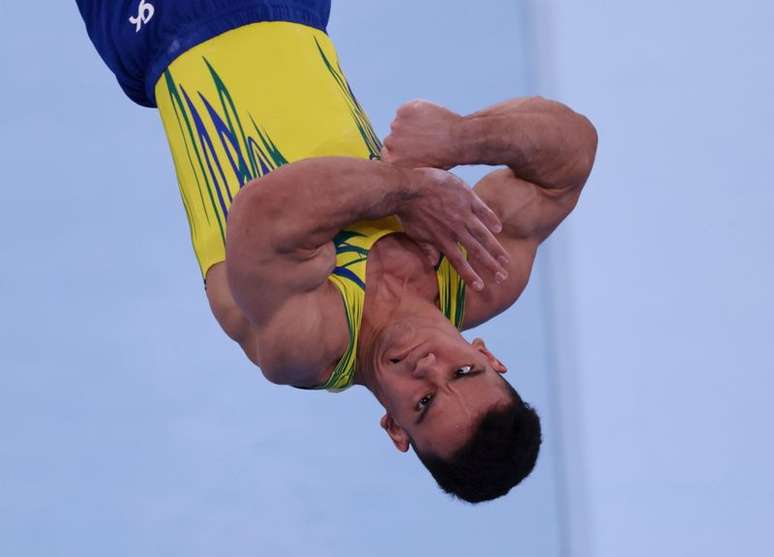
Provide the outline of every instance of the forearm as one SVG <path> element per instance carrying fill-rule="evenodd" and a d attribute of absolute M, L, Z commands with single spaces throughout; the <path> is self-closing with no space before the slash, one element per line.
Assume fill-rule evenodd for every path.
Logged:
<path fill-rule="evenodd" d="M 451 142 L 456 164 L 474 164 L 507 165 L 521 178 L 545 188 L 562 189 L 582 185 L 590 173 L 596 151 L 597 139 L 596 131 L 590 121 L 562 104 L 539 98 L 529 98 L 507 101 L 457 120 L 452 129 Z"/>
<path fill-rule="evenodd" d="M 236 198 L 229 219 L 229 235 L 232 230 L 244 240 L 250 240 L 244 236 L 254 236 L 257 241 L 269 240 L 276 251 L 313 250 L 328 242 L 345 226 L 360 219 L 375 219 L 394 214 L 413 195 L 409 178 L 410 171 L 397 168 L 385 163 L 360 159 L 331 157 L 310 159 L 287 165 L 247 186 Z M 256 224 L 245 226 L 247 220 Z"/>

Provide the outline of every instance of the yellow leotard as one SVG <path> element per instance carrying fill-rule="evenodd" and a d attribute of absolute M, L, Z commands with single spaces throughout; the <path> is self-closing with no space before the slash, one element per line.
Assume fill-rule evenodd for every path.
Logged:
<path fill-rule="evenodd" d="M 211 267 L 225 259 L 226 220 L 233 198 L 246 183 L 290 162 L 317 156 L 344 156 L 377 159 L 382 145 L 340 68 L 337 53 L 327 34 L 315 28 L 288 22 L 260 22 L 230 30 L 184 52 L 171 63 L 157 83 L 154 92 L 173 157 L 184 207 L 187 214 L 194 249 L 203 278 Z M 341 293 L 349 325 L 349 347 L 328 381 L 319 387 L 337 391 L 348 387 L 354 380 L 357 344 L 364 302 L 367 253 L 379 238 L 399 231 L 398 220 L 392 217 L 375 221 L 354 223 L 336 237 L 336 268 L 329 278 Z M 441 310 L 457 327 L 461 327 L 464 304 L 464 283 L 444 258 L 437 269 Z"/>
<path fill-rule="evenodd" d="M 338 289 L 342 297 L 346 313 L 349 331 L 349 342 L 347 350 L 326 383 L 317 387 L 335 391 L 343 390 L 352 385 L 356 373 L 357 353 L 360 327 L 362 320 L 365 298 L 367 258 L 370 250 L 378 240 L 389 234 L 401 231 L 397 218 L 389 217 L 380 220 L 356 222 L 340 232 L 334 239 L 336 251 L 336 265 L 329 279 Z M 465 294 L 465 285 L 458 274 L 444 256 L 436 268 L 436 275 L 439 291 L 439 306 L 442 312 L 457 328 L 461 328 L 464 316 Z"/>
<path fill-rule="evenodd" d="M 353 94 L 340 67 L 334 47 L 326 33 L 313 28 L 289 22 L 260 22 L 226 32 L 187 51 L 172 62 L 155 86 L 155 96 L 173 156 L 184 207 L 187 212 L 194 249 L 203 277 L 212 265 L 224 260 L 226 218 L 233 198 L 243 185 L 287 163 L 315 156 L 341 156 L 377 158 L 381 145 L 365 113 Z"/>

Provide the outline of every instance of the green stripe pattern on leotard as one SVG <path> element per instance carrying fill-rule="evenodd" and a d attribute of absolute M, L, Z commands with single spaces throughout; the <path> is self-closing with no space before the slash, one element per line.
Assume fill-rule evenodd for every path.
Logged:
<path fill-rule="evenodd" d="M 316 388 L 336 392 L 343 391 L 352 385 L 357 371 L 357 349 L 364 308 L 365 295 L 366 268 L 369 251 L 378 240 L 387 235 L 401 231 L 399 222 L 394 216 L 383 219 L 357 222 L 343 230 L 334 238 L 336 253 L 336 266 L 329 279 L 339 291 L 343 302 L 349 331 L 349 340 L 348 347 L 327 381 Z M 460 329 L 464 320 L 465 285 L 445 256 L 436 268 L 436 275 L 439 291 L 439 308 L 450 322 Z"/>

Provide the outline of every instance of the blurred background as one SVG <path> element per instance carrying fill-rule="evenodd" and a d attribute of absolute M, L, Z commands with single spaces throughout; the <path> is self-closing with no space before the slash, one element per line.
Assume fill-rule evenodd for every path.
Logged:
<path fill-rule="evenodd" d="M 542 250 L 525 296 L 507 314 L 475 331 L 510 368 L 509 379 L 543 416 L 546 442 L 535 473 L 507 497 L 474 508 L 453 502 L 440 492 L 414 456 L 398 454 L 378 427 L 380 408 L 367 392 L 357 388 L 337 396 L 270 386 L 226 338 L 208 312 L 159 116 L 127 100 L 89 42 L 74 3 L 1 2 L 5 27 L 0 39 L 0 157 L 6 183 L 0 190 L 0 259 L 0 555 L 396 555 L 529 555 L 567 557 L 772 555 L 774 508 L 773 390 L 774 368 L 773 140 L 774 118 L 773 6 L 764 2 L 587 2 L 519 0 L 361 2 L 334 0 L 330 33 L 353 88 L 383 136 L 398 104 L 420 96 L 465 113 L 509 97 L 539 94 L 563 101 L 591 118 L 601 135 L 597 164 L 578 208 Z M 459 170 L 472 183 L 487 169 Z"/>

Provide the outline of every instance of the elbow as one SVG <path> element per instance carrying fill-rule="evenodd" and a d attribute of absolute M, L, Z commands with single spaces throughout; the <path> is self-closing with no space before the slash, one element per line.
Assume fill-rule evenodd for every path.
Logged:
<path fill-rule="evenodd" d="M 227 220 L 225 249 L 228 283 L 234 293 L 239 293 L 243 284 L 256 280 L 256 274 L 272 255 L 273 230 L 276 226 L 282 211 L 275 211 L 276 202 L 268 182 L 261 181 L 260 186 L 257 181 L 244 187 L 235 197 L 230 209 Z"/>
<path fill-rule="evenodd" d="M 249 248 L 258 238 L 263 237 L 263 232 L 260 228 L 262 223 L 266 222 L 266 217 L 274 211 L 274 207 L 278 204 L 274 192 L 277 188 L 272 187 L 272 181 L 266 177 L 252 182 L 241 189 L 234 198 L 227 217 L 226 251 L 239 251 Z"/>
<path fill-rule="evenodd" d="M 573 189 L 581 187 L 587 182 L 594 165 L 598 143 L 598 134 L 596 128 L 589 118 L 584 115 L 580 114 L 562 104 L 562 114 L 557 123 L 562 138 L 557 141 L 564 146 L 560 152 L 560 159 L 564 159 L 564 177 L 560 182 Z"/>
<path fill-rule="evenodd" d="M 576 114 L 577 122 L 577 132 L 576 163 L 579 183 L 584 184 L 592 171 L 596 156 L 598 144 L 598 133 L 595 127 L 589 118 L 583 115 Z"/>
<path fill-rule="evenodd" d="M 235 303 L 244 313 L 247 318 L 253 320 L 261 316 L 254 313 L 259 297 L 257 293 L 265 279 L 262 269 L 267 267 L 271 254 L 266 237 L 267 233 L 264 229 L 266 220 L 262 216 L 262 212 L 247 194 L 251 193 L 243 190 L 234 200 L 227 224 L 225 254 L 225 273 L 226 283 Z M 229 335 L 241 344 L 241 330 Z"/>
<path fill-rule="evenodd" d="M 555 165 L 551 183 L 562 188 L 566 187 L 572 189 L 583 186 L 591 173 L 596 158 L 598 135 L 596 128 L 589 118 L 575 111 L 568 106 L 560 102 L 539 97 L 529 97 L 524 103 L 526 108 L 534 114 L 538 114 L 536 124 L 546 140 L 544 144 L 552 147 L 535 156 L 546 162 L 550 160 Z"/>
<path fill-rule="evenodd" d="M 246 250 L 254 234 L 252 230 L 256 221 L 260 222 L 260 215 L 257 214 L 262 204 L 260 199 L 261 195 L 261 189 L 253 184 L 249 184 L 237 193 L 232 203 L 228 213 L 226 225 L 226 261 L 232 259 L 232 255 L 236 255 Z"/>
<path fill-rule="evenodd" d="M 595 161 L 598 143 L 598 136 L 597 129 L 588 117 L 575 111 L 566 105 L 555 101 L 546 100 L 542 98 L 536 101 L 542 103 L 546 112 L 553 112 L 557 119 L 560 129 L 564 130 L 563 135 L 565 136 L 564 143 L 569 149 L 570 174 L 571 182 L 581 186 L 586 182 L 592 170 Z"/>
<path fill-rule="evenodd" d="M 560 128 L 565 130 L 565 134 L 569 135 L 567 143 L 572 146 L 574 160 L 577 171 L 577 177 L 584 182 L 588 177 L 592 169 L 595 160 L 598 142 L 598 136 L 597 129 L 588 117 L 575 111 L 561 102 L 545 99 L 541 97 L 530 98 L 536 110 L 541 110 L 547 114 L 554 114 L 556 121 Z"/>
<path fill-rule="evenodd" d="M 234 198 L 227 217 L 227 226 L 226 249 L 238 249 L 246 243 L 250 244 L 269 233 L 275 228 L 278 221 L 287 219 L 286 215 L 288 207 L 292 200 L 289 185 L 292 181 L 293 175 L 279 169 L 266 176 L 254 180 L 242 188 Z M 272 222 L 272 226 L 267 225 Z"/>
<path fill-rule="evenodd" d="M 225 249 L 225 261 L 227 284 L 237 303 L 243 302 L 240 295 L 243 285 L 248 284 L 251 280 L 253 257 L 249 257 L 250 252 L 255 253 L 255 236 L 261 236 L 254 233 L 254 220 L 256 216 L 252 209 L 255 205 L 252 193 L 249 189 L 245 188 L 238 193 L 232 204 L 228 215 L 227 222 Z"/>

